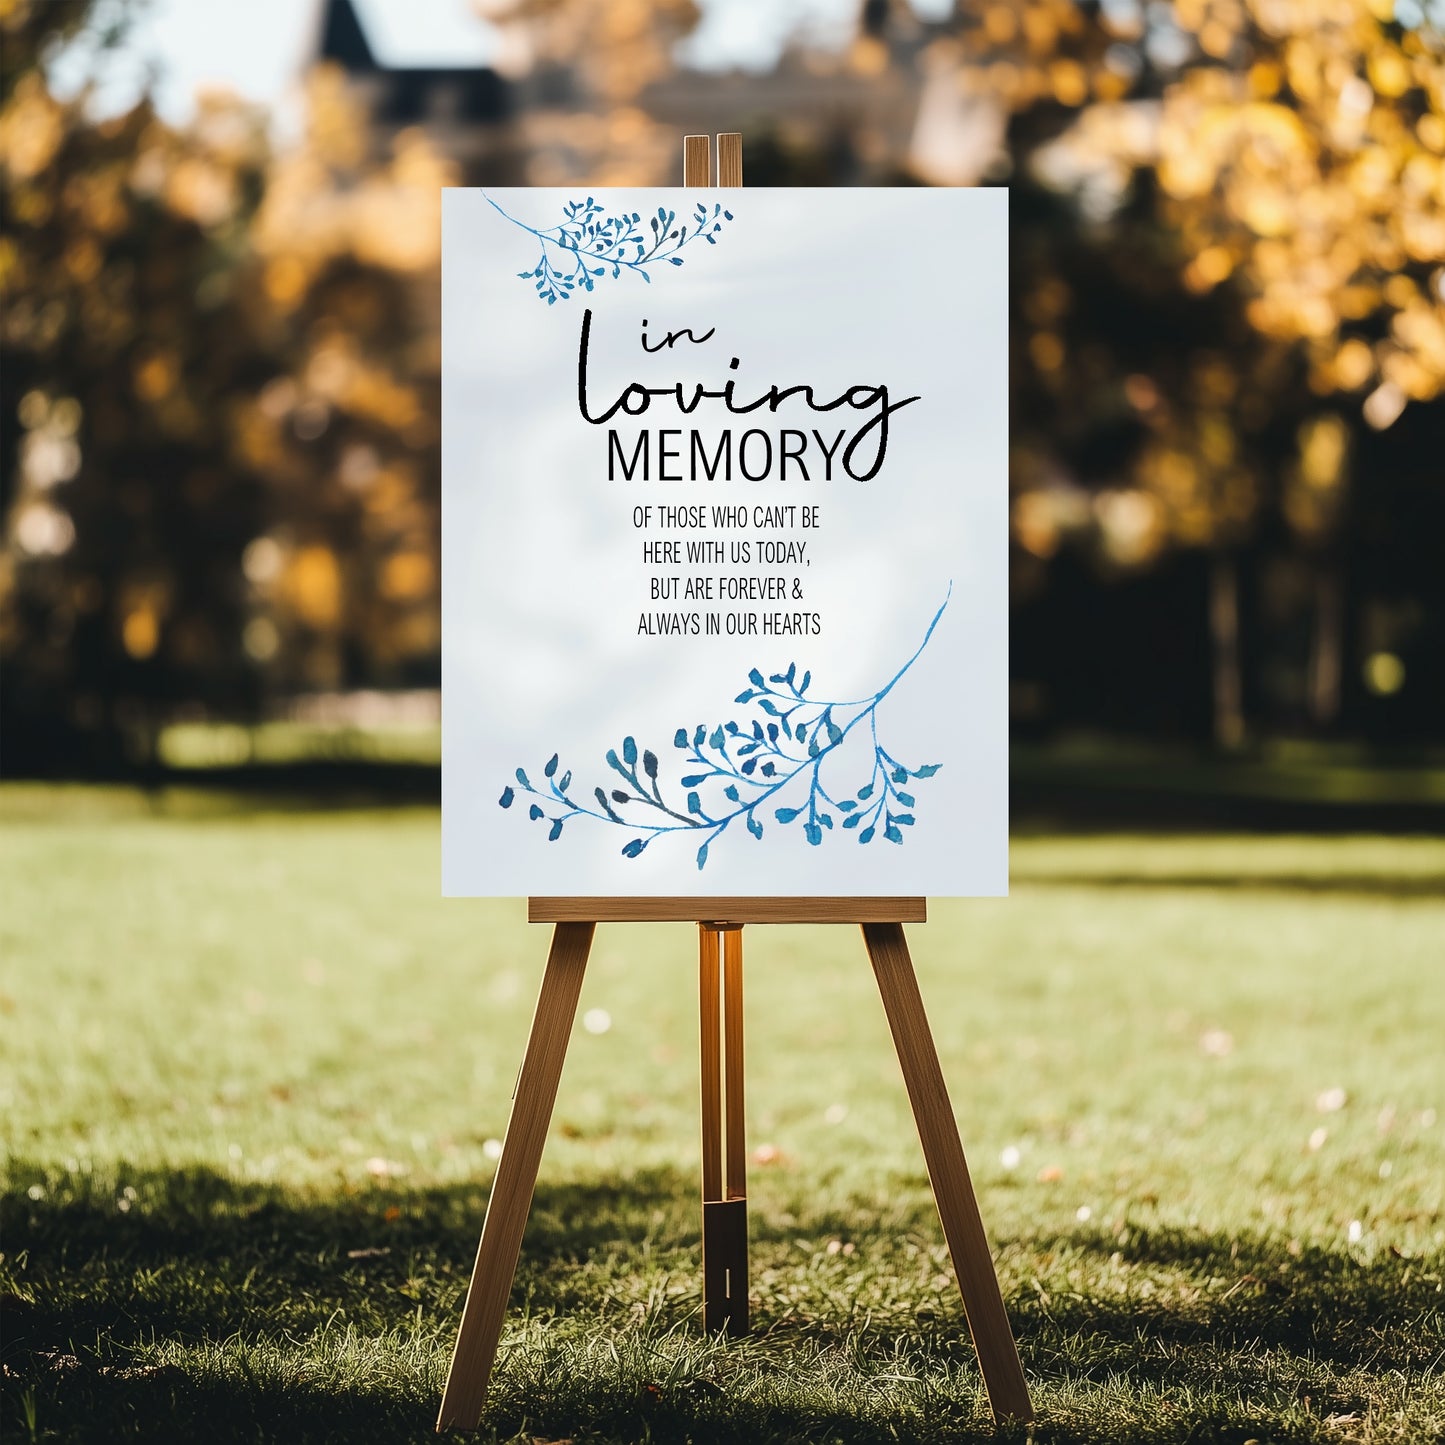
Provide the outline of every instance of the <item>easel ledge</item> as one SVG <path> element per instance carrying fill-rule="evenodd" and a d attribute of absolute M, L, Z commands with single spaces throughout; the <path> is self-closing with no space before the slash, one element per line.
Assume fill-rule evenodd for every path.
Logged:
<path fill-rule="evenodd" d="M 533 923 L 596 922 L 658 922 L 811 924 L 818 923 L 919 923 L 927 921 L 926 899 L 918 897 L 534 897 L 528 899 L 528 921 Z"/>

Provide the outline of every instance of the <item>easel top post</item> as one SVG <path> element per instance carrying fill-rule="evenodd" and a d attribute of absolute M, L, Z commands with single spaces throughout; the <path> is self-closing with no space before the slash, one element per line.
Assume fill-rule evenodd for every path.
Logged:
<path fill-rule="evenodd" d="M 706 135 L 688 135 L 683 138 L 683 186 L 689 188 L 714 185 L 712 167 L 712 138 Z M 716 136 L 717 150 L 716 184 L 720 187 L 741 187 L 743 183 L 742 152 L 742 133 L 721 133 Z"/>
<path fill-rule="evenodd" d="M 717 136 L 718 175 L 718 186 L 723 187 L 739 187 L 743 186 L 742 137 L 741 133 L 722 133 Z"/>
<path fill-rule="evenodd" d="M 683 185 L 688 188 L 707 187 L 711 184 L 711 138 L 706 135 L 687 135 L 683 141 Z"/>

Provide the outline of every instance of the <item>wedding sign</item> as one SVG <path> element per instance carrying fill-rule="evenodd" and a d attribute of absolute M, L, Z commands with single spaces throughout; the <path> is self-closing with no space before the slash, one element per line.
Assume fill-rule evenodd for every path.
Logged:
<path fill-rule="evenodd" d="M 1007 216 L 1003 190 L 453 190 L 443 204 L 443 886 L 448 895 L 989 895 L 1007 892 Z"/>

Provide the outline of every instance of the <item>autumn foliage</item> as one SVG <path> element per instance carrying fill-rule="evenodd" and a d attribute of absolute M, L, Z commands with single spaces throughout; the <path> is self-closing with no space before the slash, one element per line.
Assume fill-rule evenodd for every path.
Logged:
<path fill-rule="evenodd" d="M 974 181 L 1010 185 L 1013 226 L 1013 499 L 1016 719 L 1021 727 L 1124 726 L 1242 741 L 1254 729 L 1428 736 L 1445 698 L 1445 586 L 1438 563 L 1445 379 L 1445 66 L 1435 5 L 1416 0 L 962 0 L 945 20 L 923 21 L 897 0 L 868 0 L 845 44 L 794 45 L 770 78 L 679 77 L 678 45 L 700 21 L 690 0 L 485 0 L 516 114 L 497 125 L 479 172 L 464 173 L 424 125 L 378 130 L 350 76 L 332 65 L 311 70 L 301 138 L 277 148 L 258 109 L 231 95 L 205 97 L 184 129 L 164 123 L 145 102 L 111 119 L 51 90 L 44 57 L 94 18 L 85 0 L 0 2 L 0 168 L 5 206 L 0 252 L 3 722 L 9 759 L 25 767 L 105 767 L 148 757 L 158 728 L 180 717 L 248 717 L 299 693 L 438 681 L 439 187 L 465 179 L 654 184 L 676 181 L 678 108 L 721 95 L 747 136 L 750 183 Z M 770 115 L 763 98 L 791 88 L 818 101 Z"/>

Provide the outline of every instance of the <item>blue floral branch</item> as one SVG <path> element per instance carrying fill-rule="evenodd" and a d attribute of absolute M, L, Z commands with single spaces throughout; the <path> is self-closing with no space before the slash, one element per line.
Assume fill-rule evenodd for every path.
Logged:
<path fill-rule="evenodd" d="M 701 840 L 696 855 L 698 870 L 705 868 L 711 845 L 740 819 L 754 839 L 763 838 L 767 819 L 784 826 L 800 821 L 806 842 L 817 847 L 838 822 L 841 831 L 855 831 L 858 844 L 870 844 L 880 833 L 887 842 L 902 845 L 904 828 L 914 825 L 915 798 L 908 784 L 937 774 L 940 763 L 911 767 L 888 752 L 879 741 L 877 713 L 880 705 L 925 649 L 948 604 L 947 595 L 915 651 L 889 681 L 868 698 L 825 702 L 809 696 L 811 671 L 798 675 L 796 663 L 767 678 L 755 667 L 734 702 L 754 707 L 752 719 L 677 729 L 672 743 L 682 757 L 679 784 L 683 799 L 670 802 L 663 792 L 659 755 L 628 737 L 605 757 L 614 779 L 577 794 L 571 770 L 561 771 L 558 753 L 546 762 L 538 784 L 520 766 L 498 800 L 502 809 L 512 808 L 519 790 L 530 796 L 529 818 L 549 824 L 548 841 L 558 841 L 568 823 L 586 817 L 636 834 L 621 850 L 623 857 L 636 858 L 660 837 L 686 832 Z M 863 785 L 835 795 L 824 786 L 822 768 L 852 733 L 865 728 L 872 745 L 871 771 Z M 808 795 L 784 806 L 781 793 L 805 779 Z"/>
<path fill-rule="evenodd" d="M 539 240 L 540 254 L 536 268 L 518 273 L 519 278 L 534 281 L 536 293 L 550 305 L 569 298 L 578 288 L 591 292 L 598 278 L 610 273 L 615 280 L 625 270 L 634 272 L 651 284 L 648 266 L 665 261 L 674 266 L 683 266 L 682 248 L 700 239 L 713 246 L 724 224 L 734 217 L 717 202 L 710 208 L 698 201 L 692 215 L 679 222 L 676 212 L 661 207 L 644 223 L 639 211 L 609 216 L 593 197 L 564 204 L 564 221 L 548 228 L 535 228 L 507 213 L 488 195 L 487 202 L 505 218 Z"/>

